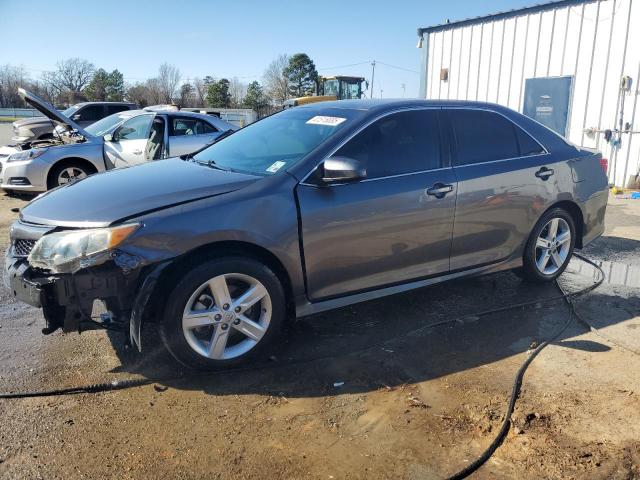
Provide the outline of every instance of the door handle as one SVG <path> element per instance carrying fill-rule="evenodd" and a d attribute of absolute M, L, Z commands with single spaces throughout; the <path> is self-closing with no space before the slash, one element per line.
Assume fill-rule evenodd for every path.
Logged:
<path fill-rule="evenodd" d="M 541 167 L 537 172 L 536 170 L 535 176 L 543 180 L 546 180 L 554 174 L 554 170 L 546 167 Z"/>
<path fill-rule="evenodd" d="M 139 150 L 134 150 L 132 153 L 136 155 L 138 155 L 142 154 L 142 150 L 141 150 L 137 149 Z"/>
<path fill-rule="evenodd" d="M 443 198 L 445 195 L 453 190 L 453 185 L 445 184 L 439 182 L 435 184 L 430 188 L 425 191 L 429 195 L 435 196 L 437 198 Z"/>

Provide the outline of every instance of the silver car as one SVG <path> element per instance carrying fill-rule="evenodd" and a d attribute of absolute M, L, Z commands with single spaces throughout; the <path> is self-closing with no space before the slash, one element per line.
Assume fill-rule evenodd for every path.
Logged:
<path fill-rule="evenodd" d="M 120 112 L 107 117 L 83 129 L 73 120 L 63 115 L 44 100 L 20 88 L 19 92 L 23 99 L 53 121 L 56 125 L 54 138 L 45 140 L 28 142 L 0 149 L 0 188 L 10 192 L 41 192 L 109 169 L 131 166 L 149 161 L 188 154 L 198 150 L 211 143 L 224 132 L 237 130 L 238 127 L 213 116 L 181 111 L 157 110 L 132 110 Z"/>

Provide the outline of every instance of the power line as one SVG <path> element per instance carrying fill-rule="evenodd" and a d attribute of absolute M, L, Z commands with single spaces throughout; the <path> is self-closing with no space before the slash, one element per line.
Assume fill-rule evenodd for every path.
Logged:
<path fill-rule="evenodd" d="M 419 71 L 409 69 L 386 63 L 379 61 L 376 62 L 382 65 L 404 71 L 417 74 L 421 74 L 420 73 Z"/>

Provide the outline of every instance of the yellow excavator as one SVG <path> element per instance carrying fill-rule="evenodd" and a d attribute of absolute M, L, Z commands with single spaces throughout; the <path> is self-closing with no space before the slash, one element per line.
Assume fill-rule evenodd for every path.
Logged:
<path fill-rule="evenodd" d="M 321 76 L 318 81 L 315 94 L 286 100 L 283 105 L 285 109 L 307 104 L 312 103 L 335 100 L 358 99 L 362 98 L 363 93 L 362 88 L 364 82 L 368 88 L 368 83 L 363 77 L 347 76 L 329 76 L 327 77 Z"/>

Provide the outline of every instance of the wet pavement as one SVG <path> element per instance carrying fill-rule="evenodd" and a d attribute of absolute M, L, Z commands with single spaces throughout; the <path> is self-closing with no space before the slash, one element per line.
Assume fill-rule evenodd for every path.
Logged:
<path fill-rule="evenodd" d="M 490 443 L 501 421 L 515 371 L 533 346 L 553 334 L 567 320 L 568 310 L 562 302 L 544 300 L 559 295 L 554 285 L 530 286 L 508 272 L 484 277 L 461 280 L 321 314 L 295 323 L 276 357 L 257 370 L 197 376 L 177 366 L 160 347 L 152 331 L 145 332 L 143 355 L 124 347 L 121 336 L 105 332 L 42 336 L 40 311 L 14 302 L 5 290 L 0 291 L 0 391 L 63 387 L 129 378 L 150 378 L 155 384 L 123 391 L 60 397 L 0 401 L 0 478 L 441 478 L 465 466 Z M 640 265 L 640 201 L 612 199 L 608 210 L 607 233 L 584 253 L 603 262 L 610 280 L 578 303 L 580 317 L 599 329 L 596 333 L 576 321 L 529 368 L 508 439 L 475 478 L 640 478 L 640 357 L 640 303 L 636 272 Z M 562 278 L 563 288 L 574 289 L 592 283 L 593 271 L 574 261 Z M 0 196 L 0 234 L 4 239 L 12 211 L 22 201 Z M 478 317 L 473 312 L 529 300 L 539 300 L 535 307 Z"/>

